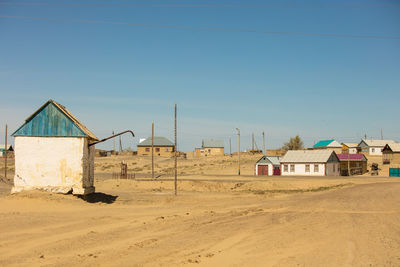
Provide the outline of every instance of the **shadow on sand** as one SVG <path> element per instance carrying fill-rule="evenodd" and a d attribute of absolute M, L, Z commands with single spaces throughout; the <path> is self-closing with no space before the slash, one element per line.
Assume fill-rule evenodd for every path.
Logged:
<path fill-rule="evenodd" d="M 86 195 L 82 195 L 78 196 L 77 197 L 89 203 L 100 203 L 111 204 L 115 202 L 118 197 L 119 196 L 115 196 L 99 192 L 97 192 L 90 194 Z"/>

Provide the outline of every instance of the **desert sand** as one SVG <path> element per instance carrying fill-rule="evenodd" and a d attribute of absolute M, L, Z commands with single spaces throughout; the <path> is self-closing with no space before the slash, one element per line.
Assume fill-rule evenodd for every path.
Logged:
<path fill-rule="evenodd" d="M 186 173 L 179 175 L 178 195 L 174 196 L 172 176 L 167 172 L 169 159 L 157 159 L 157 173 L 162 175 L 154 180 L 145 177 L 148 171 L 149 158 L 131 159 L 123 159 L 142 171 L 136 180 L 112 179 L 110 173 L 117 170 L 121 158 L 116 157 L 107 163 L 110 158 L 96 158 L 96 194 L 84 197 L 32 191 L 9 195 L 10 184 L 0 183 L 0 224 L 2 231 L 0 238 L 0 266 L 172 266 L 192 265 L 207 266 L 400 266 L 400 180 L 395 178 L 369 177 L 256 177 L 252 175 L 253 161 L 243 165 L 245 176 L 235 176 L 236 165 L 228 159 L 180 160 L 179 164 L 189 166 L 180 170 Z M 222 169 L 221 164 L 228 166 Z"/>

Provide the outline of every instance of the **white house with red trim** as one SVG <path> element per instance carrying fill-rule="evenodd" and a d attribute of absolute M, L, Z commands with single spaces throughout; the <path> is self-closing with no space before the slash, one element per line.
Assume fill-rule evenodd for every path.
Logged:
<path fill-rule="evenodd" d="M 280 162 L 281 164 L 281 175 L 284 176 L 340 176 L 340 162 L 338 157 L 333 150 L 290 150 L 283 157 Z"/>

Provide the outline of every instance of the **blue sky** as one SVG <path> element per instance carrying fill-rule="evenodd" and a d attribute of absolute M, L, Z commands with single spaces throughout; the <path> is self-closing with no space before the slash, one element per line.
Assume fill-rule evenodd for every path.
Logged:
<path fill-rule="evenodd" d="M 5 1 L 0 2 L 0 88 L 2 103 L 0 107 L 0 139 L 4 139 L 4 124 L 8 123 L 10 131 L 15 130 L 33 111 L 50 98 L 62 103 L 101 139 L 114 132 L 132 128 L 138 138 L 123 137 L 123 147 L 135 147 L 139 139 L 151 135 L 151 122 L 156 123 L 156 134 L 173 139 L 173 104 L 178 103 L 178 133 L 180 150 L 189 151 L 201 145 L 201 138 L 225 139 L 227 151 L 230 137 L 236 145 L 235 127 L 241 128 L 243 149 L 251 146 L 251 132 L 255 133 L 258 146 L 262 145 L 261 132 L 266 132 L 267 148 L 278 148 L 292 136 L 299 134 L 307 146 L 312 146 L 317 140 L 334 138 L 340 141 L 359 141 L 366 133 L 369 138 L 380 138 L 380 128 L 386 138 L 400 141 L 399 107 L 400 91 L 400 1 L 365 1 L 276 1 L 192 0 L 171 1 L 131 0 L 111 1 L 101 0 Z M 302 33 L 350 35 L 351 36 L 309 36 Z M 269 34 L 256 31 L 289 32 L 301 34 Z M 110 148 L 113 142 L 108 142 L 98 147 Z M 383 38 L 367 38 L 379 35 Z"/>

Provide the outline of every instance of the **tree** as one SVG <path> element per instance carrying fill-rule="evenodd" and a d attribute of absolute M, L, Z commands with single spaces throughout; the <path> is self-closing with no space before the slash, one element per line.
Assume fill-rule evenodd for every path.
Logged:
<path fill-rule="evenodd" d="M 284 143 L 282 149 L 286 151 L 289 150 L 298 150 L 303 149 L 303 142 L 299 136 L 298 135 L 295 137 L 291 137 L 289 141 L 289 142 Z"/>

